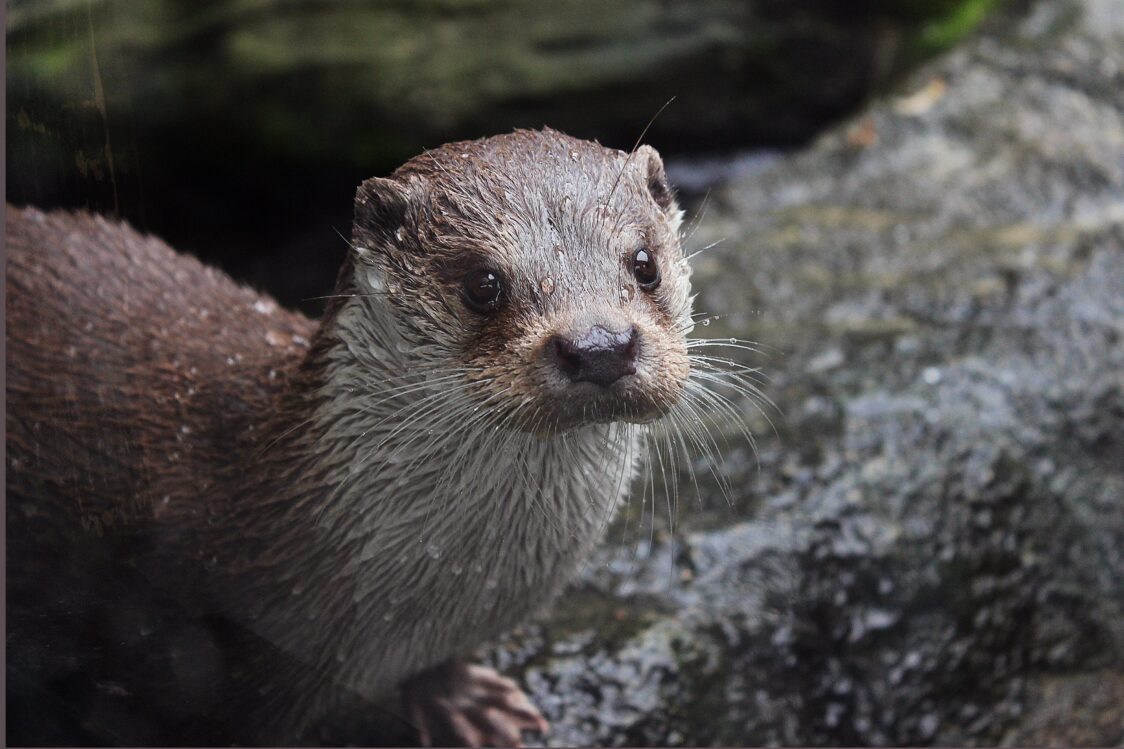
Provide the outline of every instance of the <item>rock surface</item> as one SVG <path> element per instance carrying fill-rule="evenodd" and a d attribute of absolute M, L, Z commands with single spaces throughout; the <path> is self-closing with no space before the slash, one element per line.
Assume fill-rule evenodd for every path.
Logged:
<path fill-rule="evenodd" d="M 665 130 L 704 140 L 791 139 L 813 134 L 826 118 L 846 111 L 889 75 L 959 38 L 985 15 L 996 0 L 884 0 L 842 12 L 831 0 L 729 2 L 713 0 L 682 5 L 639 0 L 609 3 L 584 0 L 547 4 L 451 0 L 369 3 L 260 1 L 209 4 L 205 9 L 171 0 L 152 0 L 140 7 L 114 0 L 43 2 L 16 0 L 10 4 L 7 28 L 12 135 L 35 135 L 31 122 L 54 126 L 86 109 L 119 122 L 118 166 L 126 160 L 126 109 L 134 119 L 132 135 L 150 143 L 147 157 L 160 160 L 177 150 L 241 139 L 242 145 L 294 163 L 347 161 L 391 168 L 424 148 L 455 138 L 547 123 L 575 134 L 615 134 L 632 141 L 646 120 L 671 94 L 683 99 L 661 122 Z M 74 133 L 92 170 L 107 171 L 100 125 Z M 161 135 L 167 153 L 154 151 L 153 134 Z M 39 138 L 39 159 L 53 139 Z"/>
<path fill-rule="evenodd" d="M 918 72 L 902 90 L 793 158 L 769 160 L 715 192 L 689 243 L 705 250 L 695 261 L 700 309 L 724 315 L 696 333 L 756 340 L 762 355 L 730 347 L 727 355 L 767 373 L 776 432 L 744 401 L 758 437 L 759 460 L 734 450 L 717 472 L 734 490 L 731 511 L 710 472 L 698 465 L 701 503 L 683 508 L 671 534 L 664 509 L 653 528 L 635 507 L 555 612 L 489 651 L 490 661 L 521 677 L 554 726 L 551 745 L 1120 744 L 1124 739 L 1124 5 L 1114 0 L 1059 0 L 1040 3 L 1011 30 L 983 36 Z"/>

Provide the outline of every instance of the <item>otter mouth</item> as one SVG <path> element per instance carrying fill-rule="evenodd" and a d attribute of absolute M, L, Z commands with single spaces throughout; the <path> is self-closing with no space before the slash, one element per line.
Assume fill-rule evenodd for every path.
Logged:
<path fill-rule="evenodd" d="M 556 434 L 591 425 L 619 422 L 641 424 L 658 420 L 670 410 L 671 404 L 654 399 L 637 383 L 626 382 L 634 378 L 630 377 L 606 387 L 588 383 L 575 383 L 568 385 L 563 393 L 555 393 L 540 404 L 537 416 L 526 423 L 523 427 L 538 434 Z"/>

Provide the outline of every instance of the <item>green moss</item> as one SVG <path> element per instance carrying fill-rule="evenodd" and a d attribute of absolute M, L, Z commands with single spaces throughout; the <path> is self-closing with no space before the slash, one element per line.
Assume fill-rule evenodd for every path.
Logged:
<path fill-rule="evenodd" d="M 997 7 L 1001 0 L 965 0 L 949 8 L 946 14 L 934 18 L 921 25 L 907 51 L 908 62 L 912 63 L 923 58 L 947 49 L 978 27 L 988 14 Z"/>

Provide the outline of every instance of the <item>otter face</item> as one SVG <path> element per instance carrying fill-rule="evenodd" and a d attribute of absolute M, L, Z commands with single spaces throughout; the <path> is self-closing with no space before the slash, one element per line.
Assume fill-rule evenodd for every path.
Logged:
<path fill-rule="evenodd" d="M 678 400 L 690 374 L 686 340 L 691 318 L 690 274 L 677 237 L 681 218 L 658 154 L 646 145 L 630 155 L 553 132 L 519 132 L 471 142 L 450 144 L 412 159 L 389 179 L 371 179 L 359 187 L 354 243 L 369 250 L 354 264 L 357 288 L 370 268 L 384 275 L 392 306 L 412 342 L 429 348 L 432 366 L 460 373 L 477 387 L 487 407 L 507 413 L 509 422 L 528 432 L 555 434 L 585 424 L 615 421 L 644 422 L 660 417 Z"/>

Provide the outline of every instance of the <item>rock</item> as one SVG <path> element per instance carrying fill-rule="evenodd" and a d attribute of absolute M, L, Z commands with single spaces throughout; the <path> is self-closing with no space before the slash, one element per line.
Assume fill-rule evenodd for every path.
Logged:
<path fill-rule="evenodd" d="M 728 509 L 717 478 L 699 466 L 700 504 L 691 508 L 692 478 L 679 479 L 682 509 L 670 534 L 665 509 L 653 519 L 633 506 L 581 581 L 534 629 L 533 646 L 500 645 L 489 657 L 520 674 L 556 729 L 551 744 L 897 745 L 1120 744 L 1124 734 L 1124 429 L 1124 6 L 1115 0 L 1039 2 L 1014 28 L 984 35 L 914 74 L 900 90 L 791 158 L 775 159 L 715 192 L 689 243 L 705 250 L 695 261 L 700 308 L 723 316 L 696 334 L 751 339 L 764 354 L 728 347 L 725 355 L 768 373 L 775 433 L 745 399 L 738 400 L 758 434 L 758 461 L 736 454 L 715 473 L 731 486 L 735 510 Z"/>
<path fill-rule="evenodd" d="M 36 2 L 11 2 L 8 22 L 10 109 L 18 124 L 57 125 L 79 101 L 121 122 L 119 148 L 128 131 L 122 110 L 128 110 L 140 139 L 158 133 L 173 148 L 240 142 L 274 158 L 301 163 L 358 161 L 391 168 L 420 150 L 465 134 L 500 132 L 514 125 L 550 125 L 580 133 L 613 133 L 631 142 L 662 102 L 677 93 L 682 100 L 660 122 L 665 132 L 725 142 L 807 136 L 905 65 L 949 45 L 977 24 L 995 0 L 888 0 L 843 12 L 826 0 L 691 3 L 690 8 L 638 0 L 607 4 L 587 0 L 530 8 L 521 3 L 444 1 L 423 3 L 220 3 L 206 9 L 158 0 L 139 10 L 117 0 Z M 80 153 L 79 172 L 109 171 L 100 126 Z"/>

